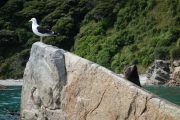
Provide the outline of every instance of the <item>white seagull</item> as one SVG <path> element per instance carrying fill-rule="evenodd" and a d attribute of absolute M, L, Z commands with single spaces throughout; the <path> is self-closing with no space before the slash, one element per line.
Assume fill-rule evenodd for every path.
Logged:
<path fill-rule="evenodd" d="M 38 25 L 37 22 L 36 18 L 30 18 L 32 19 L 28 21 L 31 22 L 32 22 L 32 29 L 33 33 L 37 35 L 38 36 L 40 36 L 40 40 L 42 43 L 42 38 L 45 36 L 49 36 L 58 35 L 56 33 L 50 30 Z"/>

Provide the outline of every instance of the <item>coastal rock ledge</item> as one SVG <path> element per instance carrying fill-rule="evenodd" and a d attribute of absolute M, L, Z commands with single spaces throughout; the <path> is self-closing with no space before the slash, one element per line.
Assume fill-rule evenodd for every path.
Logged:
<path fill-rule="evenodd" d="M 171 103 L 152 94 L 146 91 L 125 79 L 118 76 L 111 71 L 99 65 L 70 53 L 58 48 L 38 42 L 33 44 L 30 57 L 25 69 L 24 76 L 21 101 L 21 120 L 179 120 L 180 116 L 180 107 Z"/>

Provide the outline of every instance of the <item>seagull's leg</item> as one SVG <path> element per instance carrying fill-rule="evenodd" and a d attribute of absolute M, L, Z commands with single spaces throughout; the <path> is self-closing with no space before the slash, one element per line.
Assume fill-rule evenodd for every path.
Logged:
<path fill-rule="evenodd" d="M 40 36 L 40 42 L 42 42 L 42 36 Z"/>

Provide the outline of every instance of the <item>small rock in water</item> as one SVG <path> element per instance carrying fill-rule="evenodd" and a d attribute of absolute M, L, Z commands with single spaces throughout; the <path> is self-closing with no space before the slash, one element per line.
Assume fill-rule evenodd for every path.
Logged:
<path fill-rule="evenodd" d="M 5 89 L 6 87 L 7 86 L 0 85 L 0 89 Z"/>

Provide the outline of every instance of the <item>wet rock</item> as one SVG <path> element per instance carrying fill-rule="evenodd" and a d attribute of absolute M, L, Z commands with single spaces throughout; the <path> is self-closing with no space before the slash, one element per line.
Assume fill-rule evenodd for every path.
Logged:
<path fill-rule="evenodd" d="M 5 89 L 6 87 L 7 86 L 1 85 L 0 84 L 0 89 Z"/>

